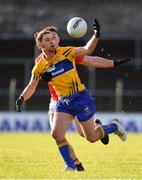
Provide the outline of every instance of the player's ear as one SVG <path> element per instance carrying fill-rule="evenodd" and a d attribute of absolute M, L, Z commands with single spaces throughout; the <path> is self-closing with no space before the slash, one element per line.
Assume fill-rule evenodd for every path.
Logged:
<path fill-rule="evenodd" d="M 58 43 L 60 43 L 60 37 L 58 35 Z"/>
<path fill-rule="evenodd" d="M 42 49 L 42 43 L 41 42 L 37 42 L 36 45 L 39 49 Z"/>

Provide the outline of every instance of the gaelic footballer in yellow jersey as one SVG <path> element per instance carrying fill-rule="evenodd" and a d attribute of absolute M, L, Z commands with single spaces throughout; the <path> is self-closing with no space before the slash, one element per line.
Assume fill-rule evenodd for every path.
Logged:
<path fill-rule="evenodd" d="M 36 79 L 40 79 L 43 73 L 47 71 L 49 74 L 49 79 L 47 80 L 51 81 L 52 86 L 54 87 L 58 97 L 63 97 L 70 96 L 75 93 L 83 91 L 85 88 L 84 84 L 82 84 L 79 77 L 76 69 L 75 58 L 73 56 L 75 49 L 75 47 L 67 46 L 69 47 L 61 47 L 57 48 L 56 54 L 53 57 L 52 65 L 50 62 L 43 54 L 38 62 L 34 67 L 32 71 L 33 78 Z"/>
<path fill-rule="evenodd" d="M 60 153 L 63 159 L 67 166 L 67 169 L 76 170 L 76 167 L 70 155 L 70 151 L 68 142 L 66 139 L 66 131 L 74 119 L 76 117 L 77 117 L 83 130 L 84 135 L 89 142 L 95 142 L 111 133 L 116 133 L 124 142 L 126 139 L 126 135 L 125 131 L 119 122 L 115 120 L 111 124 L 107 125 L 100 126 L 95 130 L 94 123 L 95 105 L 92 97 L 85 87 L 81 82 L 76 71 L 74 55 L 75 57 L 89 54 L 94 50 L 98 41 L 100 29 L 98 22 L 96 27 L 96 20 L 93 24 L 95 34 L 91 38 L 84 47 L 80 47 L 76 48 L 72 47 L 60 48 L 60 46 L 57 50 L 57 44 L 51 32 L 47 31 L 46 28 L 37 33 L 35 38 L 37 47 L 42 51 L 45 56 L 41 56 L 41 60 L 37 63 L 33 69 L 31 79 L 29 83 L 25 88 L 16 102 L 16 109 L 20 113 L 22 104 L 32 96 L 38 84 L 41 77 L 43 78 L 44 72 L 48 71 L 49 79 L 53 86 L 59 97 L 65 97 L 59 99 L 56 105 L 56 111 L 53 116 L 54 120 L 54 125 L 51 133 L 56 142 Z"/>

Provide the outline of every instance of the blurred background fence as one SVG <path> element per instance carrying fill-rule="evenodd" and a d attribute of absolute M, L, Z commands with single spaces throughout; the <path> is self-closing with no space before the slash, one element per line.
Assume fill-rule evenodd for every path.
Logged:
<path fill-rule="evenodd" d="M 78 66 L 79 73 L 83 82 L 85 82 L 86 86 L 91 90 L 95 98 L 97 106 L 97 111 L 104 111 L 111 112 L 116 110 L 116 93 L 121 91 L 121 88 L 117 86 L 120 79 L 122 84 L 122 95 L 123 97 L 122 106 L 120 110 L 127 112 L 140 112 L 142 109 L 142 66 L 141 61 L 136 58 L 141 58 L 141 51 L 138 52 L 137 47 L 140 48 L 142 47 L 142 41 L 138 41 L 134 39 L 102 39 L 99 43 L 95 52 L 94 51 L 94 55 L 105 57 L 111 59 L 125 58 L 127 57 L 131 58 L 131 62 L 128 64 L 118 68 L 112 69 L 95 69 L 89 68 L 79 65 Z M 11 96 L 13 96 L 13 103 L 15 103 L 15 99 L 22 91 L 27 84 L 30 78 L 32 66 L 34 65 L 34 44 L 33 40 L 25 39 L 16 39 L 12 40 L 0 40 L 0 80 L 1 84 L 0 91 L 0 97 L 1 101 L 0 110 L 14 110 L 14 105 L 10 105 L 11 100 L 12 102 Z M 36 97 L 30 99 L 26 104 L 26 110 L 32 110 L 36 111 L 39 110 L 43 111 L 48 110 L 48 104 L 50 99 L 50 95 L 46 83 L 41 82 L 35 94 Z M 83 41 L 75 41 L 77 40 L 67 42 L 67 40 L 62 40 L 61 44 L 66 45 L 64 44 L 82 45 L 86 42 Z"/>
<path fill-rule="evenodd" d="M 111 59 L 132 58 L 130 63 L 119 68 L 111 69 L 92 69 L 77 65 L 82 80 L 91 91 L 95 99 L 97 106 L 97 111 L 102 112 L 112 112 L 116 111 L 121 112 L 142 112 L 142 38 L 141 34 L 142 30 L 142 13 L 141 9 L 142 5 L 142 1 L 138 0 L 135 2 L 132 0 L 119 1 L 107 0 L 109 1 L 101 0 L 62 1 L 56 0 L 49 1 L 47 0 L 27 0 L 23 1 L 13 0 L 1 0 L 0 3 L 0 111 L 14 111 L 15 100 L 19 95 L 27 84 L 30 78 L 32 66 L 34 65 L 34 60 L 37 54 L 37 51 L 33 37 L 34 33 L 47 25 L 53 25 L 58 27 L 61 38 L 61 45 L 73 45 L 77 46 L 84 45 L 93 33 L 92 28 L 93 17 L 97 17 L 101 25 L 101 39 L 93 55 Z M 33 98 L 26 102 L 25 111 L 48 111 L 48 107 L 50 96 L 47 86 L 44 82 L 41 82 Z M 78 39 L 74 39 L 69 36 L 66 31 L 66 25 L 69 19 L 74 16 L 81 16 L 88 22 L 88 31 L 84 38 Z"/>

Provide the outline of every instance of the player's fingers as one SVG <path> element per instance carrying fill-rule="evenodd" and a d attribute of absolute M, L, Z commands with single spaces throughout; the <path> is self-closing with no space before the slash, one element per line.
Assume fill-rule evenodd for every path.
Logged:
<path fill-rule="evenodd" d="M 94 22 L 93 23 L 94 27 L 100 28 L 100 25 L 97 19 L 95 18 L 94 17 Z"/>
<path fill-rule="evenodd" d="M 16 105 L 16 110 L 17 112 L 21 112 L 20 106 L 17 104 Z"/>

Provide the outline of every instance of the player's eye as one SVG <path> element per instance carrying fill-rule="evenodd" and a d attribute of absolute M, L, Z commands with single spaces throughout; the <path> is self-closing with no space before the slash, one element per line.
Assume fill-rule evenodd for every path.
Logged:
<path fill-rule="evenodd" d="M 49 41 L 49 38 L 46 38 L 45 41 Z"/>

